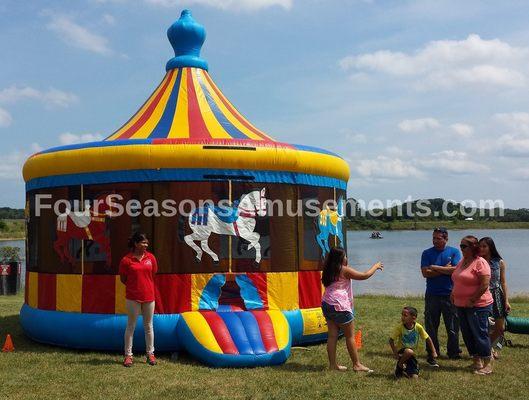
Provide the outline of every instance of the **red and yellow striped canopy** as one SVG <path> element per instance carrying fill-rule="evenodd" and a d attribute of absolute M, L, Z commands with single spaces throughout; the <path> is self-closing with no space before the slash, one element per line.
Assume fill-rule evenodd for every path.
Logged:
<path fill-rule="evenodd" d="M 213 81 L 206 70 L 190 67 L 170 69 L 160 84 L 154 92 L 135 115 L 124 125 L 104 140 L 111 141 L 129 139 L 179 139 L 192 142 L 196 141 L 225 140 L 247 140 L 267 142 L 274 140 L 252 125 L 247 119 L 243 117 L 222 93 Z"/>

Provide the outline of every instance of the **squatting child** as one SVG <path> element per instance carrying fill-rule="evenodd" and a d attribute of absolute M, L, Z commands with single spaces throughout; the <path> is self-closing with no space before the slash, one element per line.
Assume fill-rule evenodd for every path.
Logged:
<path fill-rule="evenodd" d="M 433 358 L 437 358 L 437 354 L 435 348 L 431 339 L 423 327 L 423 326 L 416 322 L 418 313 L 416 308 L 407 306 L 402 309 L 401 318 L 401 323 L 395 327 L 389 340 L 389 344 L 394 355 L 397 360 L 395 375 L 398 378 L 405 376 L 409 378 L 418 378 L 419 374 L 419 365 L 415 355 L 417 349 L 419 344 L 419 338 L 425 340 Z"/>

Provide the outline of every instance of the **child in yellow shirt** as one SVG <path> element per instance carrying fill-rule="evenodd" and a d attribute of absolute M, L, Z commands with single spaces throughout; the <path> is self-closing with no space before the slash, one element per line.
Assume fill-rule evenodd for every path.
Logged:
<path fill-rule="evenodd" d="M 438 357 L 435 348 L 431 339 L 423 327 L 423 326 L 416 322 L 418 312 L 416 308 L 407 306 L 402 309 L 401 318 L 402 323 L 396 326 L 393 331 L 392 335 L 389 340 L 389 344 L 396 359 L 398 359 L 394 375 L 398 378 L 405 376 L 409 378 L 418 378 L 419 372 L 419 366 L 415 354 L 419 344 L 419 338 L 425 340 L 431 351 L 431 354 L 434 359 Z"/>

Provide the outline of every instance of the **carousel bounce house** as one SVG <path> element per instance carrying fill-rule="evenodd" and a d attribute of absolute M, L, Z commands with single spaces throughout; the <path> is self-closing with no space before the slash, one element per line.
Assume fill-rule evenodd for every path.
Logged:
<path fill-rule="evenodd" d="M 326 327 L 320 308 L 322 289 L 320 278 L 323 258 L 331 246 L 344 245 L 343 203 L 349 172 L 348 164 L 337 155 L 321 149 L 275 141 L 244 118 L 217 87 L 208 73 L 208 63 L 199 56 L 206 32 L 184 9 L 179 20 L 168 29 L 168 37 L 176 56 L 167 62 L 165 77 L 136 114 L 104 141 L 52 148 L 33 155 L 25 163 L 23 172 L 26 183 L 28 224 L 26 294 L 20 317 L 24 332 L 35 341 L 64 347 L 121 351 L 126 324 L 125 289 L 118 276 L 118 262 L 127 252 L 127 238 L 135 231 L 144 231 L 150 239 L 150 249 L 158 259 L 159 269 L 155 277 L 156 303 L 154 322 L 156 351 L 184 351 L 207 365 L 237 367 L 281 364 L 287 360 L 292 345 L 316 342 L 325 339 Z M 149 201 L 199 204 L 207 198 L 214 204 L 192 209 L 185 217 L 181 214 L 153 216 L 144 207 Z M 293 204 L 303 210 L 294 217 L 271 212 L 270 205 L 278 201 Z M 132 213 L 109 213 L 108 198 L 119 194 L 119 204 L 133 204 Z M 135 335 L 135 352 L 144 350 L 141 316 Z M 306 212 L 312 203 L 323 204 L 331 199 L 337 207 L 325 207 L 310 216 Z M 59 199 L 62 205 L 59 214 L 38 204 L 55 204 Z M 75 202 L 87 205 L 80 211 L 73 211 Z M 229 207 L 217 207 L 223 200 Z M 97 199 L 103 206 L 93 207 Z"/>

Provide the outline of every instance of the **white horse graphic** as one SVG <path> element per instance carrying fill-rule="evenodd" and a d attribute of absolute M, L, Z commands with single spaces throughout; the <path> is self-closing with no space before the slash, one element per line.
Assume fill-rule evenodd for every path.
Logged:
<path fill-rule="evenodd" d="M 259 242 L 260 234 L 254 231 L 256 223 L 256 216 L 264 217 L 267 214 L 265 192 L 265 188 L 248 193 L 242 196 L 239 203 L 234 203 L 233 207 L 217 207 L 210 206 L 195 209 L 188 218 L 189 227 L 191 228 L 192 233 L 184 237 L 185 242 L 196 251 L 196 261 L 200 262 L 202 257 L 203 251 L 211 256 L 215 264 L 219 263 L 219 258 L 217 254 L 211 250 L 208 244 L 209 236 L 213 233 L 224 235 L 239 236 L 249 242 L 248 249 L 255 248 L 256 252 L 255 263 L 259 264 L 261 260 L 261 246 Z M 200 248 L 194 241 L 200 241 Z"/>

